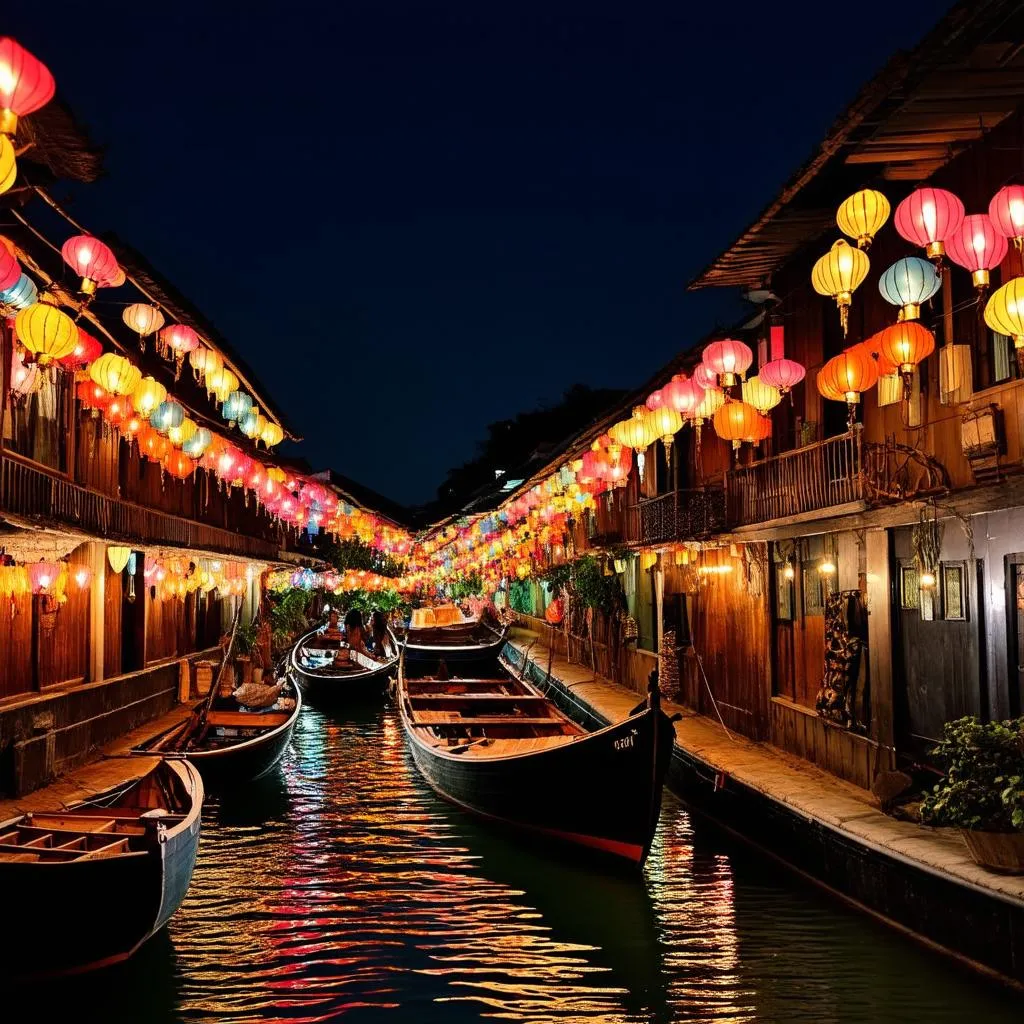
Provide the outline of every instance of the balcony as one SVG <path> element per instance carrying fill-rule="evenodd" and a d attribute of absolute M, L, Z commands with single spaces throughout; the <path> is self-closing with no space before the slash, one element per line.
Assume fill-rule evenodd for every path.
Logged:
<path fill-rule="evenodd" d="M 795 517 L 867 500 L 868 492 L 865 482 L 862 454 L 861 429 L 857 427 L 851 432 L 729 471 L 726 480 L 726 496 L 730 528 Z"/>
<path fill-rule="evenodd" d="M 109 497 L 71 482 L 62 476 L 5 453 L 0 458 L 0 512 L 65 524 L 97 537 L 140 544 L 163 544 L 260 559 L 277 559 L 279 546 L 271 541 L 234 532 L 151 509 L 144 506 Z"/>
<path fill-rule="evenodd" d="M 655 498 L 645 499 L 629 509 L 626 526 L 628 543 L 651 545 L 676 541 L 702 539 L 726 528 L 725 492 L 719 488 L 682 489 Z"/>

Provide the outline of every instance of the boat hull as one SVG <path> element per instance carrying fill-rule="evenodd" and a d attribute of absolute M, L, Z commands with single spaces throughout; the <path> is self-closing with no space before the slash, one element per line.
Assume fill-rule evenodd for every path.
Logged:
<path fill-rule="evenodd" d="M 290 674 L 307 700 L 322 707 L 334 703 L 357 703 L 381 697 L 389 680 L 394 673 L 398 657 L 381 664 L 379 668 L 363 672 L 341 675 L 322 673 L 303 667 L 300 663 L 297 653 L 307 640 L 314 636 L 315 632 L 303 637 L 293 648 L 290 658 Z"/>
<path fill-rule="evenodd" d="M 283 756 L 292 738 L 301 705 L 297 697 L 296 710 L 286 725 L 266 736 L 260 736 L 234 746 L 212 751 L 194 751 L 187 754 L 186 759 L 200 770 L 205 784 L 212 787 L 220 787 L 252 781 L 263 777 L 273 771 Z"/>
<path fill-rule="evenodd" d="M 448 800 L 483 817 L 560 842 L 575 844 L 640 866 L 647 857 L 658 817 L 662 787 L 672 751 L 672 725 L 660 710 L 649 709 L 624 721 L 549 750 L 489 759 L 449 754 L 418 739 L 415 729 L 406 728 L 414 760 L 430 786 Z"/>
<path fill-rule="evenodd" d="M 439 630 L 429 630 L 429 638 L 418 639 L 417 634 L 425 631 L 409 630 L 404 641 L 399 641 L 405 651 L 405 664 L 414 665 L 429 664 L 435 668 L 441 659 L 449 666 L 456 664 L 462 667 L 469 665 L 486 665 L 495 661 L 506 644 L 508 629 L 498 633 L 488 629 L 486 634 L 467 638 L 459 636 L 447 642 Z"/>

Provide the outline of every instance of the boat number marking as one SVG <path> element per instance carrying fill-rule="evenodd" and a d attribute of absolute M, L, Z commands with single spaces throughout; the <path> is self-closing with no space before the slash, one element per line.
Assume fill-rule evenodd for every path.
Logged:
<path fill-rule="evenodd" d="M 614 740 L 614 749 L 619 750 L 629 749 L 633 747 L 638 733 L 634 727 L 629 734 L 618 739 Z"/>

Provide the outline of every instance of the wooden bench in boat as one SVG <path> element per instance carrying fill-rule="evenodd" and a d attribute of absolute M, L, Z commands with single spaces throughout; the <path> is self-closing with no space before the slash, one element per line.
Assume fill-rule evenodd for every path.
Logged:
<path fill-rule="evenodd" d="M 257 712 L 210 711 L 206 719 L 207 726 L 211 728 L 255 728 L 268 729 L 282 725 L 288 721 L 291 713 L 285 712 Z"/>
<path fill-rule="evenodd" d="M 538 704 L 546 706 L 550 703 L 544 696 L 525 693 L 517 694 L 495 693 L 469 693 L 465 694 L 409 693 L 409 700 L 416 706 L 430 706 L 467 704 L 468 705 L 484 703 L 493 704 Z"/>
<path fill-rule="evenodd" d="M 462 728 L 469 726 L 557 726 L 564 729 L 566 723 L 557 717 L 534 717 L 503 715 L 470 717 L 460 717 L 444 712 L 428 712 L 416 713 L 416 719 L 411 724 L 417 728 L 430 728 L 451 726 Z"/>

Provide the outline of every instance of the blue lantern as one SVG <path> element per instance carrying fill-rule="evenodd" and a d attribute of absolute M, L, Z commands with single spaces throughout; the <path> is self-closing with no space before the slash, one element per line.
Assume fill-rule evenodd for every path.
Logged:
<path fill-rule="evenodd" d="M 212 434 L 210 430 L 204 427 L 199 427 L 195 433 L 182 444 L 182 450 L 189 458 L 196 459 L 200 459 L 212 442 Z"/>
<path fill-rule="evenodd" d="M 239 419 L 238 426 L 242 433 L 249 438 L 256 438 L 260 431 L 260 425 L 259 423 L 260 415 L 257 409 L 254 407 Z"/>
<path fill-rule="evenodd" d="M 25 309 L 37 301 L 38 289 L 32 280 L 23 273 L 15 284 L 0 292 L 0 304 L 8 306 L 15 310 Z"/>
<path fill-rule="evenodd" d="M 160 404 L 150 417 L 150 424 L 159 433 L 166 436 L 170 430 L 181 426 L 184 419 L 184 409 L 180 404 L 172 400 L 167 400 Z"/>
<path fill-rule="evenodd" d="M 233 391 L 223 405 L 222 412 L 223 418 L 232 423 L 241 421 L 252 411 L 253 403 L 252 399 L 245 391 Z"/>
<path fill-rule="evenodd" d="M 927 260 L 912 256 L 898 260 L 883 273 L 879 281 L 879 289 L 882 296 L 887 302 L 902 308 L 904 320 L 917 320 L 920 314 L 920 305 L 936 294 L 941 286 L 941 281 L 932 263 Z"/>

